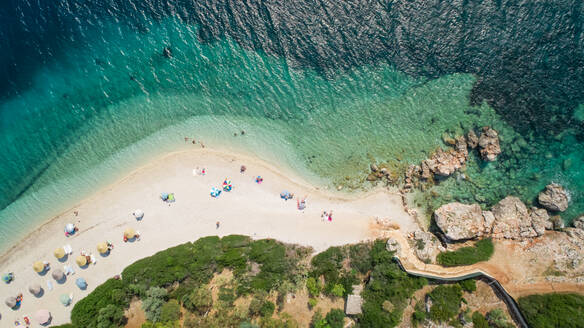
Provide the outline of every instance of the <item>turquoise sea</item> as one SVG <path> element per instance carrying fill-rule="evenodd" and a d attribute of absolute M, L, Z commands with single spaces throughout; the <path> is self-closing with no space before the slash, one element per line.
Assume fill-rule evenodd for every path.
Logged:
<path fill-rule="evenodd" d="M 487 208 L 510 193 L 533 205 L 537 193 L 553 180 L 569 190 L 572 202 L 562 218 L 567 222 L 584 213 L 584 68 L 581 8 L 575 1 L 550 4 L 487 2 L 480 4 L 409 1 L 328 3 L 253 1 L 152 2 L 72 0 L 30 2 L 15 0 L 1 5 L 0 58 L 0 240 L 10 242 L 35 226 L 160 154 L 193 147 L 183 137 L 194 137 L 212 147 L 248 152 L 293 170 L 320 185 L 343 185 L 347 191 L 371 188 L 365 180 L 370 162 L 388 162 L 396 173 L 427 157 L 438 147 L 444 147 L 443 138 L 488 125 L 500 131 L 503 153 L 496 162 L 487 164 L 472 156 L 463 179 L 454 175 L 416 197 L 418 206 L 433 208 L 449 201 L 478 202 Z"/>

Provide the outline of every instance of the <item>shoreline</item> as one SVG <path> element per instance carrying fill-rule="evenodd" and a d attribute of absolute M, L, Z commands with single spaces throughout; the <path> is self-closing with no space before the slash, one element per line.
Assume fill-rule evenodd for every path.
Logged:
<path fill-rule="evenodd" d="M 53 324 L 69 322 L 71 307 L 63 307 L 58 300 L 58 295 L 74 293 L 73 303 L 85 296 L 97 286 L 121 271 L 128 265 L 139 259 L 176 245 L 210 235 L 244 234 L 256 239 L 273 238 L 283 242 L 310 246 L 319 252 L 331 246 L 357 242 L 374 238 L 371 226 L 377 217 L 388 218 L 399 224 L 404 234 L 417 229 L 417 225 L 401 206 L 401 195 L 380 188 L 367 193 L 347 193 L 328 190 L 312 185 L 301 177 L 256 158 L 240 154 L 234 154 L 205 148 L 165 154 L 133 171 L 115 183 L 107 186 L 65 211 L 38 226 L 24 238 L 7 249 L 0 257 L 1 272 L 15 272 L 15 282 L 1 285 L 0 292 L 4 295 L 23 293 L 25 297 L 21 308 L 17 310 L 0 310 L 3 323 L 29 315 L 41 308 L 48 308 L 54 316 Z M 75 265 L 75 257 L 83 250 L 96 254 L 95 246 L 106 239 L 116 245 L 111 255 L 104 257 L 97 255 L 97 263 L 84 269 Z M 62 285 L 52 280 L 51 271 L 66 264 L 71 264 L 76 272 Z M 280 199 L 279 194 L 285 188 L 299 197 L 308 196 L 307 207 L 304 211 L 297 210 L 295 200 L 287 201 Z M 208 192 L 212 186 L 219 187 L 226 176 L 233 181 L 234 190 L 212 199 Z M 66 244 L 72 245 L 74 254 L 61 264 L 53 255 L 53 250 Z M 51 269 L 46 276 L 40 276 L 32 270 L 32 262 L 45 260 L 51 262 Z M 122 233 L 127 226 L 141 232 L 141 240 L 123 244 Z M 45 296 L 36 298 L 26 291 L 30 283 L 39 283 L 45 290 Z M 69 222 L 77 224 L 79 231 L 73 237 L 64 237 L 63 226 Z M 160 192 L 175 192 L 177 202 L 170 204 L 163 203 L 159 198 Z M 90 287 L 84 291 L 79 290 L 72 281 L 79 277 L 85 278 Z M 146 213 L 142 221 L 137 222 L 131 212 L 140 207 Z M 196 166 L 208 168 L 206 176 L 193 176 L 192 171 Z M 322 220 L 320 215 L 324 211 L 334 210 L 333 221 Z M 255 183 L 252 178 L 261 174 L 265 180 L 261 185 Z M 48 291 L 46 281 L 53 281 L 54 291 Z M 244 175 L 239 172 L 240 165 L 248 166 Z M 214 226 L 217 220 L 222 221 L 219 230 Z M 79 216 L 75 218 L 73 211 L 79 211 Z"/>

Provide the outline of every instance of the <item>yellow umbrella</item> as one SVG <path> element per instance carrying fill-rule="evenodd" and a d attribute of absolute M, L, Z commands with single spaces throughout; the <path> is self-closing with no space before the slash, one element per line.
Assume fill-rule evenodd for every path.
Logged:
<path fill-rule="evenodd" d="M 54 252 L 54 256 L 58 259 L 60 259 L 64 257 L 65 256 L 65 252 L 63 248 L 56 248 Z"/>
<path fill-rule="evenodd" d="M 104 242 L 102 242 L 97 244 L 97 249 L 100 254 L 104 254 L 108 252 L 108 247 L 106 243 Z"/>
<path fill-rule="evenodd" d="M 35 272 L 39 273 L 43 271 L 45 267 L 42 261 L 37 261 L 33 263 L 33 268 Z"/>
<path fill-rule="evenodd" d="M 134 238 L 136 234 L 135 231 L 131 228 L 129 228 L 125 230 L 124 235 L 127 239 L 129 239 Z"/>
<path fill-rule="evenodd" d="M 86 265 L 87 264 L 87 260 L 85 256 L 81 256 L 81 255 L 76 258 L 76 263 L 81 267 Z"/>

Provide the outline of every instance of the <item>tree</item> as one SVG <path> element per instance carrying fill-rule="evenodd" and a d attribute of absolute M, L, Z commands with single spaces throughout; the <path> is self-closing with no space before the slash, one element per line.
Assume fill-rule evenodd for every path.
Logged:
<path fill-rule="evenodd" d="M 163 288 L 155 287 L 151 287 L 146 293 L 148 297 L 142 301 L 142 307 L 146 314 L 148 320 L 155 323 L 160 320 L 162 306 L 165 302 L 167 295 L 167 291 Z"/>
<path fill-rule="evenodd" d="M 124 316 L 124 311 L 120 308 L 110 304 L 105 307 L 100 309 L 98 313 L 97 322 L 97 328 L 116 328 L 124 324 L 126 319 Z"/>
<path fill-rule="evenodd" d="M 472 316 L 472 320 L 474 328 L 489 328 L 489 326 L 488 322 L 484 316 L 480 313 L 475 311 Z"/>
<path fill-rule="evenodd" d="M 328 325 L 332 328 L 343 328 L 344 324 L 344 319 L 345 315 L 343 311 L 344 310 L 336 309 L 331 309 L 325 318 Z"/>
<path fill-rule="evenodd" d="M 161 309 L 161 316 L 160 318 L 161 322 L 171 322 L 178 321 L 180 318 L 181 312 L 179 303 L 175 300 L 173 299 L 163 305 Z"/>
<path fill-rule="evenodd" d="M 211 292 L 209 291 L 207 286 L 201 286 L 195 290 L 183 300 L 183 304 L 188 310 L 199 313 L 199 314 L 203 314 L 211 309 L 213 302 Z"/>

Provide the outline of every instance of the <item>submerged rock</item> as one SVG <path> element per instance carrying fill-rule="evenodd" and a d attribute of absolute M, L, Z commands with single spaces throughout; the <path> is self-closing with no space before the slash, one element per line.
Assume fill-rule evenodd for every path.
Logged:
<path fill-rule="evenodd" d="M 437 225 L 447 238 L 454 241 L 470 239 L 482 236 L 490 230 L 490 225 L 487 225 L 481 209 L 478 204 L 469 205 L 455 202 L 443 205 L 434 212 L 434 218 Z"/>
<path fill-rule="evenodd" d="M 432 156 L 429 160 L 424 161 L 427 166 L 431 172 L 437 175 L 444 176 L 449 176 L 459 169 L 465 164 L 466 160 L 467 153 L 460 153 L 452 149 L 445 151 L 439 148 Z M 423 165 L 421 169 L 424 169 Z"/>
<path fill-rule="evenodd" d="M 501 148 L 500 148 L 498 132 L 493 129 L 489 127 L 484 127 L 482 132 L 478 140 L 479 151 L 483 159 L 487 161 L 494 161 L 501 152 Z"/>
<path fill-rule="evenodd" d="M 475 130 L 471 130 L 467 133 L 467 137 L 466 139 L 468 147 L 472 149 L 476 148 L 478 145 L 479 141 L 478 137 L 474 131 Z"/>
<path fill-rule="evenodd" d="M 538 199 L 539 202 L 542 206 L 551 211 L 558 211 L 562 212 L 566 210 L 568 206 L 569 199 L 567 194 L 563 187 L 557 184 L 554 183 L 547 185 L 544 191 L 540 192 Z"/>

